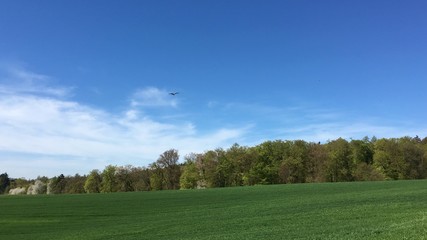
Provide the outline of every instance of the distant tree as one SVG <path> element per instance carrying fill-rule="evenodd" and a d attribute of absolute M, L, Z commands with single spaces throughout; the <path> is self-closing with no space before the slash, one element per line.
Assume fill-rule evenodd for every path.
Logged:
<path fill-rule="evenodd" d="M 156 163 L 157 163 L 158 167 L 159 167 L 164 170 L 163 173 L 163 179 L 165 186 L 164 184 L 165 189 L 179 189 L 179 181 L 181 173 L 180 171 L 180 167 L 178 164 L 179 156 L 178 151 L 174 149 L 170 149 L 161 154 Z"/>
<path fill-rule="evenodd" d="M 424 178 L 427 178 L 427 137 L 421 141 L 421 146 L 420 146 L 423 152 L 423 159 L 421 163 L 420 164 L 420 168 L 424 170 Z"/>
<path fill-rule="evenodd" d="M 66 185 L 64 191 L 66 193 L 72 194 L 85 193 L 84 185 L 85 185 L 86 180 L 86 176 L 82 176 L 78 174 L 73 175 L 75 176 L 67 176 L 66 179 L 67 184 Z"/>
<path fill-rule="evenodd" d="M 225 158 L 229 159 L 232 164 L 232 170 L 230 178 L 231 186 L 251 185 L 249 181 L 250 171 L 253 163 L 257 157 L 256 152 L 252 148 L 244 147 L 246 146 L 241 146 L 236 143 L 226 150 L 225 154 Z"/>
<path fill-rule="evenodd" d="M 364 140 L 351 140 L 350 145 L 352 153 L 351 153 L 354 165 L 355 164 L 356 165 L 360 163 L 372 164 L 373 162 L 374 149 L 374 145 L 369 141 L 367 137 L 365 137 Z"/>
<path fill-rule="evenodd" d="M 196 161 L 196 166 L 199 172 L 200 179 L 198 183 L 198 187 L 202 188 L 209 187 L 218 187 L 220 183 L 217 183 L 216 171 L 218 164 L 218 152 L 213 150 L 211 150 L 197 156 Z"/>
<path fill-rule="evenodd" d="M 19 187 L 17 188 L 10 188 L 9 192 L 7 192 L 11 195 L 22 195 L 27 193 L 26 189 L 23 187 Z"/>
<path fill-rule="evenodd" d="M 368 164 L 364 162 L 361 162 L 357 164 L 353 174 L 356 181 L 377 181 L 384 180 L 385 176 L 377 169 L 372 165 Z"/>
<path fill-rule="evenodd" d="M 32 181 L 22 178 L 18 178 L 16 179 L 10 179 L 10 189 L 17 188 L 24 188 L 26 190 L 32 183 Z M 45 183 L 49 182 L 49 180 L 48 178 L 45 182 Z"/>
<path fill-rule="evenodd" d="M 133 167 L 130 172 L 129 175 L 130 180 L 132 185 L 132 189 L 135 191 L 147 191 L 151 190 L 150 183 L 150 170 L 146 168 L 140 167 Z"/>
<path fill-rule="evenodd" d="M 421 144 L 421 140 L 417 135 L 415 138 L 405 137 L 399 139 L 399 149 L 406 167 L 405 171 L 403 174 L 406 179 L 421 179 L 427 177 L 427 171 L 425 163 L 424 152 Z"/>
<path fill-rule="evenodd" d="M 407 168 L 407 164 L 404 159 L 399 146 L 399 139 L 387 139 L 383 138 L 378 140 L 375 142 L 374 165 L 387 179 L 405 179 L 405 173 Z"/>
<path fill-rule="evenodd" d="M 197 188 L 199 179 L 200 177 L 199 172 L 196 166 L 195 159 L 191 159 L 193 158 L 187 156 L 186 158 L 186 162 L 184 163 L 182 173 L 180 177 L 180 188 L 183 189 L 192 189 Z"/>
<path fill-rule="evenodd" d="M 45 176 L 39 176 L 35 179 L 38 180 L 39 180 L 43 183 L 47 184 L 47 183 L 49 180 L 49 178 Z"/>
<path fill-rule="evenodd" d="M 239 169 L 242 176 L 241 178 L 242 178 L 243 185 L 247 186 L 249 185 L 253 185 L 257 183 L 256 181 L 257 177 L 252 175 L 252 170 L 254 165 L 259 157 L 256 148 L 253 147 L 247 148 L 240 147 L 242 148 L 238 151 L 240 152 L 239 157 L 237 160 L 237 169 Z"/>
<path fill-rule="evenodd" d="M 326 165 L 327 171 L 328 181 L 334 182 L 345 181 L 349 181 L 353 180 L 352 172 L 353 170 L 353 163 L 351 155 L 352 154 L 351 150 L 350 145 L 345 139 L 339 138 L 339 139 L 332 141 L 327 144 L 328 154 L 327 167 Z"/>
<path fill-rule="evenodd" d="M 325 144 L 308 142 L 302 140 L 290 141 L 267 141 L 253 147 L 247 147 L 241 146 L 236 143 L 226 150 L 219 148 L 198 154 L 194 153 L 186 156 L 184 164 L 178 164 L 179 156 L 177 150 L 171 149 L 162 153 L 156 161 L 147 167 L 117 166 L 107 165 L 102 172 L 93 169 L 88 176 L 75 175 L 66 177 L 62 174 L 53 178 L 39 177 L 35 180 L 17 179 L 9 179 L 7 173 L 0 174 L 0 194 L 13 190 L 10 194 L 27 194 L 43 193 L 46 188 L 44 184 L 48 183 L 47 193 L 86 193 L 125 191 L 142 191 L 157 190 L 239 186 L 246 185 L 265 184 L 340 181 L 368 181 L 388 179 L 418 179 L 427 177 L 427 138 L 415 137 L 381 139 L 365 137 L 361 140 L 353 140 L 349 142 L 341 138 L 331 141 Z"/>
<path fill-rule="evenodd" d="M 101 188 L 101 192 L 107 193 L 116 191 L 117 182 L 116 175 L 116 171 L 117 167 L 111 165 L 107 165 L 109 166 L 106 166 L 101 175 L 102 179 Z"/>
<path fill-rule="evenodd" d="M 328 154 L 327 150 L 325 146 L 319 143 L 310 143 L 307 147 L 307 152 L 306 175 L 306 182 L 325 182 L 328 176 L 327 171 L 326 165 L 328 158 Z"/>
<path fill-rule="evenodd" d="M 102 178 L 100 173 L 99 170 L 92 170 L 89 175 L 88 175 L 84 184 L 84 189 L 86 193 L 98 193 L 102 190 L 101 189 Z"/>
<path fill-rule="evenodd" d="M 217 187 L 225 187 L 236 186 L 235 181 L 235 177 L 234 175 L 236 171 L 235 168 L 236 167 L 232 160 L 233 159 L 228 158 L 225 151 L 222 149 L 217 149 L 218 162 L 217 167 L 215 173 L 215 181 L 217 185 Z"/>
<path fill-rule="evenodd" d="M 10 180 L 7 173 L 2 173 L 4 174 L 0 174 L 0 194 L 2 194 L 7 193 L 10 185 Z"/>
<path fill-rule="evenodd" d="M 27 190 L 27 194 L 31 195 L 44 194 L 47 192 L 47 184 L 38 179 L 34 182 L 34 184 L 29 186 Z"/>
<path fill-rule="evenodd" d="M 252 181 L 256 184 L 273 184 L 280 183 L 280 178 L 279 174 L 282 161 L 288 154 L 291 146 L 291 142 L 285 141 L 275 140 L 277 141 L 267 141 L 257 145 L 254 149 L 257 153 L 257 157 L 251 167 L 250 174 Z"/>
<path fill-rule="evenodd" d="M 65 193 L 66 181 L 65 176 L 62 174 L 58 175 L 60 176 L 54 177 L 49 181 L 48 185 L 47 189 L 48 187 L 47 193 L 50 194 L 60 194 Z"/>
<path fill-rule="evenodd" d="M 164 169 L 162 168 L 156 162 L 151 164 L 150 165 L 150 189 L 153 190 L 162 190 L 167 189 L 166 186 L 164 174 Z"/>
<path fill-rule="evenodd" d="M 355 180 L 360 181 L 367 181 L 384 180 L 384 175 L 373 166 L 374 146 L 373 142 L 369 140 L 369 137 L 365 137 L 361 140 L 351 140 L 350 144 L 351 150 L 351 155 L 353 167 L 353 175 Z"/>
<path fill-rule="evenodd" d="M 306 168 L 308 156 L 308 152 L 307 143 L 301 140 L 297 140 L 299 141 L 290 142 L 291 144 L 288 153 L 284 157 L 281 164 L 280 173 L 281 183 L 301 183 L 305 182 L 306 176 Z"/>
<path fill-rule="evenodd" d="M 116 171 L 117 187 L 117 191 L 121 192 L 125 192 L 134 191 L 134 189 L 131 176 L 132 168 L 134 168 L 130 165 L 126 165 L 128 166 L 118 167 L 117 167 Z"/>
<path fill-rule="evenodd" d="M 410 139 L 411 141 L 417 144 L 422 142 L 422 141 L 417 134 L 414 138 Z"/>

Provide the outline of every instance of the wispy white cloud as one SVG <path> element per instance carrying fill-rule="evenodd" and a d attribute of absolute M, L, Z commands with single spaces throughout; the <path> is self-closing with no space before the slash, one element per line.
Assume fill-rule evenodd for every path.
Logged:
<path fill-rule="evenodd" d="M 320 108 L 312 106 L 290 106 L 284 107 L 270 106 L 256 103 L 252 104 L 232 103 L 222 105 L 222 109 L 228 113 L 235 116 L 240 115 L 250 117 L 256 125 L 251 132 L 253 142 L 258 143 L 267 140 L 277 139 L 294 140 L 299 139 L 316 142 L 320 141 L 323 142 L 339 138 L 354 139 L 360 139 L 366 136 L 373 137 L 386 138 L 408 136 L 427 136 L 427 125 L 414 124 L 405 120 L 391 119 L 386 119 L 370 116 L 362 116 L 349 110 Z M 217 108 L 221 108 L 219 104 Z"/>
<path fill-rule="evenodd" d="M 207 101 L 209 102 L 205 105 L 209 108 L 213 108 L 217 106 L 218 104 L 218 102 L 216 101 L 211 100 L 213 101 Z"/>
<path fill-rule="evenodd" d="M 278 130 L 280 136 L 287 139 L 302 139 L 309 141 L 317 142 L 318 141 L 325 142 L 329 140 L 334 140 L 338 138 L 353 139 L 361 139 L 366 136 L 371 137 L 375 136 L 379 138 L 390 138 L 408 136 L 413 137 L 417 135 L 423 136 L 427 136 L 427 128 L 422 126 L 415 127 L 404 123 L 401 123 L 397 125 L 381 123 L 367 119 L 349 120 L 335 119 L 331 119 L 327 121 L 319 121 L 315 123 L 304 125 L 300 125 L 296 124 L 292 126 Z"/>
<path fill-rule="evenodd" d="M 176 107 L 178 103 L 177 99 L 172 96 L 165 90 L 160 89 L 155 87 L 149 87 L 141 89 L 140 89 L 136 91 L 133 95 L 131 99 L 131 105 L 134 107 Z"/>
<path fill-rule="evenodd" d="M 166 106 L 176 106 L 175 100 L 169 100 L 161 95 L 167 92 L 154 88 L 149 88 L 138 91 L 133 97 L 134 101 L 123 113 L 111 113 L 99 108 L 91 107 L 81 103 L 64 99 L 61 94 L 47 96 L 40 93 L 45 91 L 34 87 L 32 92 L 26 91 L 9 91 L 0 95 L 0 164 L 3 170 L 15 177 L 35 177 L 39 175 L 53 176 L 61 173 L 70 174 L 78 173 L 85 174 L 95 167 L 100 169 L 109 164 L 122 165 L 129 164 L 145 166 L 156 160 L 163 151 L 173 148 L 178 149 L 182 156 L 191 152 L 201 152 L 219 147 L 226 147 L 237 141 L 249 130 L 245 127 L 237 128 L 219 128 L 203 133 L 199 132 L 196 125 L 189 121 L 176 121 L 172 118 L 155 118 L 144 113 L 141 107 Z"/>
<path fill-rule="evenodd" d="M 52 79 L 48 76 L 32 72 L 26 69 L 19 65 L 5 65 L 0 65 L 0 70 L 3 75 L 0 80 L 0 93 L 5 94 L 31 94 L 48 95 L 58 97 L 62 97 L 69 96 L 74 88 L 70 87 L 52 87 Z"/>

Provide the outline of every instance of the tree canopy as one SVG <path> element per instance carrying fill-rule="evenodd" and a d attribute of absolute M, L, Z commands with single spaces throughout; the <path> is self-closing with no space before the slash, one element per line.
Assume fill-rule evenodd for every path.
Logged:
<path fill-rule="evenodd" d="M 418 137 L 386 138 L 378 139 L 374 137 L 370 139 L 366 137 L 360 140 L 348 140 L 341 138 L 323 143 L 306 142 L 302 140 L 290 141 L 277 140 L 273 141 L 266 141 L 253 147 L 241 146 L 235 143 L 228 149 L 219 148 L 214 150 L 208 150 L 203 153 L 192 153 L 184 156 L 185 162 L 179 163 L 179 150 L 171 149 L 163 152 L 158 159 L 147 167 L 119 166 L 107 165 L 103 171 L 93 170 L 87 175 L 65 176 L 61 174 L 54 178 L 38 177 L 38 184 L 46 184 L 48 193 L 54 194 L 67 193 L 83 193 L 142 191 L 243 186 L 261 184 L 281 184 L 315 182 L 365 181 L 411 179 L 422 179 L 427 177 L 427 138 L 422 139 Z M 35 184 L 35 180 L 9 179 L 7 173 L 2 173 L 0 177 L 0 193 L 7 193 L 9 189 L 27 189 Z"/>

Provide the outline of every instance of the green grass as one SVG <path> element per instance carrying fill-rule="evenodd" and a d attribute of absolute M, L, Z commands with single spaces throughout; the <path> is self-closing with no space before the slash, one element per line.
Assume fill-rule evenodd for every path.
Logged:
<path fill-rule="evenodd" d="M 308 184 L 261 186 L 234 188 L 176 191 L 76 195 L 3 196 L 0 197 L 0 239 L 229 239 L 427 239 L 427 180 L 418 181 L 400 181 Z"/>

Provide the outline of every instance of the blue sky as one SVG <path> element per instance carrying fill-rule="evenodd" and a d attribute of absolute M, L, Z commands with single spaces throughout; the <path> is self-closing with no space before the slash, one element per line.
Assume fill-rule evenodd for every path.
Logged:
<path fill-rule="evenodd" d="M 252 146 L 267 140 L 302 140 L 325 142 L 339 137 L 359 139 L 365 136 L 388 137 L 427 136 L 427 43 L 427 1 L 370 1 L 318 1 L 312 0 L 260 1 L 2 1 L 0 9 L 0 172 L 8 172 L 10 176 L 33 178 L 39 175 L 84 174 L 93 169 L 103 169 L 107 164 L 145 166 L 155 161 L 162 152 L 172 148 L 178 149 L 182 158 L 188 153 L 228 147 L 235 143 Z M 168 95 L 172 91 L 181 92 L 175 96 Z"/>

